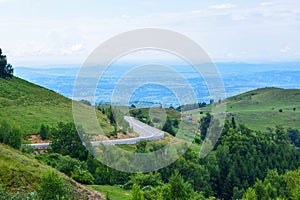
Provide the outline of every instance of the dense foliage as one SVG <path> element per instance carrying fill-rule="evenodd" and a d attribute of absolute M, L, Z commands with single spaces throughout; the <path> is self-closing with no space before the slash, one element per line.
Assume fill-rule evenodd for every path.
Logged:
<path fill-rule="evenodd" d="M 217 144 L 214 149 L 207 157 L 200 159 L 196 148 L 190 148 L 183 156 L 166 168 L 161 169 L 154 173 L 138 174 L 130 174 L 113 169 L 106 166 L 95 159 L 89 154 L 85 157 L 79 156 L 83 154 L 74 152 L 65 145 L 63 151 L 59 150 L 56 152 L 71 156 L 72 158 L 65 156 L 59 158 L 58 154 L 47 155 L 49 164 L 55 167 L 65 173 L 78 178 L 74 173 L 85 174 L 90 174 L 81 177 L 89 177 L 85 180 L 81 180 L 81 182 L 88 183 L 116 185 L 123 185 L 124 188 L 129 189 L 133 188 L 132 192 L 137 200 L 141 196 L 145 199 L 202 199 L 209 198 L 213 196 L 221 199 L 267 199 L 266 195 L 271 198 L 276 197 L 285 198 L 300 195 L 292 189 L 292 183 L 296 182 L 299 175 L 299 171 L 286 173 L 287 170 L 296 170 L 300 165 L 300 153 L 297 147 L 299 138 L 299 134 L 298 130 L 291 129 L 285 130 L 279 126 L 274 129 L 269 129 L 265 132 L 255 131 L 248 128 L 244 125 L 237 125 L 234 120 L 229 120 L 225 124 L 222 134 Z M 72 133 L 72 138 L 69 134 L 75 131 L 74 127 L 70 124 L 60 124 L 59 127 L 53 135 L 59 135 L 59 140 L 65 144 L 74 144 L 69 142 L 74 141 L 75 133 Z M 147 152 L 147 142 L 135 144 L 136 152 L 143 153 Z M 203 123 L 209 123 L 210 116 L 207 115 Z M 80 138 L 77 139 L 76 143 L 80 143 Z M 83 161 L 75 161 L 75 158 L 79 159 Z"/>
<path fill-rule="evenodd" d="M 0 123 L 0 142 L 8 145 L 14 148 L 19 149 L 21 148 L 22 141 L 22 137 L 20 132 L 18 129 L 14 129 L 5 121 Z"/>
<path fill-rule="evenodd" d="M 79 160 L 83 160 L 87 158 L 87 151 L 85 146 L 83 145 L 79 135 L 78 134 L 76 127 L 74 123 L 59 123 L 56 128 L 53 129 L 51 135 L 51 141 L 52 139 L 51 146 L 51 150 L 56 153 L 59 153 L 63 155 L 69 155 L 74 158 L 78 158 Z"/>
<path fill-rule="evenodd" d="M 13 76 L 13 70 L 14 72 L 12 65 L 7 63 L 7 59 L 6 55 L 2 55 L 2 50 L 0 47 L 0 78 L 12 78 Z"/>
<path fill-rule="evenodd" d="M 40 188 L 38 192 L 40 198 L 43 199 L 66 199 L 66 198 L 68 194 L 68 189 L 63 180 L 61 176 L 60 176 L 55 172 L 53 170 L 49 170 L 46 174 L 42 176 L 40 184 Z"/>

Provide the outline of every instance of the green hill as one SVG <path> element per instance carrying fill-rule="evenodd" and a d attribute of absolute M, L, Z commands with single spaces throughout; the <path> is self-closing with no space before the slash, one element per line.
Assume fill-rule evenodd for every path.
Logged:
<path fill-rule="evenodd" d="M 285 128 L 295 128 L 300 129 L 300 89 L 291 89 L 269 88 L 262 88 L 231 97 L 226 100 L 227 106 L 227 115 L 229 119 L 233 115 L 237 123 L 245 124 L 250 128 L 256 130 L 266 130 L 267 127 L 273 128 L 277 125 L 281 125 Z M 208 107 L 196 110 L 188 113 L 194 113 L 194 116 L 198 115 L 202 111 L 205 115 L 205 112 L 209 111 L 209 105 Z"/>
<path fill-rule="evenodd" d="M 24 154 L 19 151 L 9 147 L 0 143 L 0 184 L 2 188 L 9 191 L 14 192 L 22 190 L 24 192 L 29 192 L 38 190 L 40 184 L 41 178 L 49 169 L 56 170 L 36 160 L 33 156 L 28 154 Z M 71 188 L 72 194 L 80 199 L 85 199 L 96 198 L 94 196 L 103 197 L 103 195 L 88 189 L 74 181 L 69 178 L 61 173 L 56 171 L 60 176 L 62 176 L 65 183 L 67 185 Z"/>
<path fill-rule="evenodd" d="M 47 89 L 21 79 L 14 76 L 12 79 L 0 79 L 0 121 L 4 120 L 13 126 L 20 129 L 22 133 L 29 134 L 38 132 L 42 124 L 52 126 L 56 125 L 59 122 L 70 122 L 73 120 L 72 111 L 72 101 L 65 97 Z M 113 132 L 113 127 L 109 125 L 107 118 L 99 112 L 97 114 L 99 122 L 106 132 Z"/>

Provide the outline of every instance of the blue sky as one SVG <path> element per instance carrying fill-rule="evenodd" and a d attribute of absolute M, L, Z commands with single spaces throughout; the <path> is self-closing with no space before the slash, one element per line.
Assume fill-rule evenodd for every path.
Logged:
<path fill-rule="evenodd" d="M 0 46 L 8 57 L 10 62 L 15 65 L 32 65 L 65 64 L 71 63 L 81 64 L 94 49 L 103 42 L 113 36 L 123 32 L 139 28 L 146 28 L 150 27 L 171 29 L 186 35 L 202 46 L 214 61 L 237 62 L 269 62 L 300 61 L 300 1 L 293 0 L 279 1 L 241 1 L 209 1 L 189 0 L 185 1 L 155 0 L 112 0 L 108 1 L 92 0 L 0 0 Z"/>

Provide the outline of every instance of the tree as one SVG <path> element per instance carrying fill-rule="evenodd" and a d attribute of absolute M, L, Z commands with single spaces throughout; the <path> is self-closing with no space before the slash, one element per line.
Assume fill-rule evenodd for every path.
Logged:
<path fill-rule="evenodd" d="M 232 126 L 233 127 L 231 128 L 236 129 L 236 125 L 235 118 L 233 116 L 231 120 Z"/>
<path fill-rule="evenodd" d="M 201 138 L 203 140 L 205 139 L 207 132 L 208 129 L 212 118 L 213 117 L 209 114 L 211 113 L 207 113 L 205 117 L 200 120 L 200 124 Z"/>
<path fill-rule="evenodd" d="M 248 188 L 243 198 L 243 200 L 257 200 L 257 196 L 254 189 L 250 188 Z"/>
<path fill-rule="evenodd" d="M 132 187 L 132 189 L 131 196 L 132 194 L 131 200 L 141 200 L 143 199 L 143 195 L 139 185 L 138 184 L 134 184 Z"/>
<path fill-rule="evenodd" d="M 7 63 L 7 59 L 6 55 L 2 55 L 2 51 L 0 47 L 0 78 L 12 78 L 13 76 L 13 70 L 14 72 L 12 65 Z"/>
<path fill-rule="evenodd" d="M 176 135 L 176 131 L 174 130 L 172 121 L 169 117 L 168 115 L 165 123 L 163 126 L 162 130 L 167 132 L 174 136 Z"/>
<path fill-rule="evenodd" d="M 40 136 L 42 140 L 48 139 L 49 137 L 48 133 L 49 135 L 49 127 L 42 124 L 40 130 Z"/>
<path fill-rule="evenodd" d="M 171 177 L 169 182 L 170 186 L 170 199 L 175 200 L 182 200 L 189 199 L 190 197 L 193 192 L 192 186 L 188 183 L 184 181 L 183 177 L 181 176 L 177 170 L 176 169 L 174 173 Z"/>
<path fill-rule="evenodd" d="M 59 153 L 63 155 L 69 155 L 74 158 L 76 158 L 80 160 L 85 160 L 87 157 L 88 153 L 85 146 L 83 145 L 76 128 L 74 123 L 62 123 L 62 122 L 58 124 L 57 128 L 53 129 L 52 132 L 52 141 L 50 145 L 53 152 Z"/>
<path fill-rule="evenodd" d="M 287 184 L 287 189 L 289 198 L 293 200 L 300 199 L 300 193 L 299 189 L 300 187 L 300 167 L 299 169 L 294 171 L 289 172 L 288 171 L 284 177 L 285 180 Z"/>

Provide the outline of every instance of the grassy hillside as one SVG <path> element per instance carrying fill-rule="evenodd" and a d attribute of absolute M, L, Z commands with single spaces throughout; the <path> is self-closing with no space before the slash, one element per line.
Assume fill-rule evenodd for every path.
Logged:
<path fill-rule="evenodd" d="M 30 134 L 39 132 L 41 124 L 53 126 L 60 122 L 70 122 L 73 120 L 72 111 L 72 101 L 54 92 L 16 77 L 11 78 L 13 79 L 0 79 L 0 121 L 5 120 L 13 126 L 20 129 L 22 133 Z M 99 112 L 97 115 L 102 128 L 105 127 L 105 131 L 109 132 L 113 131 L 113 127 L 110 126 L 106 117 Z"/>
<path fill-rule="evenodd" d="M 286 128 L 295 128 L 300 129 L 300 89 L 291 89 L 269 88 L 262 88 L 238 95 L 227 99 L 227 109 L 228 117 L 234 116 L 237 123 L 241 123 L 245 124 L 251 128 L 255 130 L 264 130 L 268 127 L 273 128 L 277 125 L 281 125 Z M 204 113 L 209 111 L 209 105 L 208 107 L 196 110 L 189 112 L 199 117 L 199 112 L 201 111 Z M 282 109 L 282 112 L 278 111 Z"/>
<path fill-rule="evenodd" d="M 0 143 L 0 184 L 7 189 L 14 190 L 21 188 L 26 191 L 30 191 L 37 189 L 41 176 L 50 168 L 40 163 L 32 157 L 27 155 L 23 154 L 16 150 L 8 147 Z"/>
<path fill-rule="evenodd" d="M 27 154 L 24 154 L 19 151 L 9 147 L 0 143 L 0 185 L 7 190 L 14 192 L 22 190 L 23 191 L 36 191 L 39 187 L 40 182 L 41 178 L 47 171 L 49 169 L 56 170 L 46 165 L 41 163 L 32 156 Z M 102 194 L 89 190 L 83 186 L 74 181 L 70 179 L 66 176 L 58 172 L 56 172 L 62 176 L 66 184 L 71 188 L 72 194 L 76 195 L 82 199 L 89 199 L 96 196 L 104 197 Z"/>

